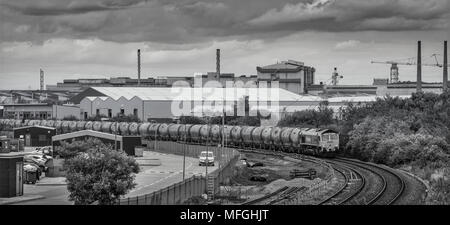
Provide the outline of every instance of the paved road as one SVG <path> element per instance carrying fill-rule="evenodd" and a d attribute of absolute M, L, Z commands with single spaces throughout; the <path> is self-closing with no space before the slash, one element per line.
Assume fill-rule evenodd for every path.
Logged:
<path fill-rule="evenodd" d="M 124 197 L 132 197 L 150 193 L 179 182 L 183 180 L 183 157 L 177 155 L 163 154 L 155 152 L 149 152 L 145 151 L 143 157 L 151 159 L 156 158 L 161 160 L 161 166 L 142 166 L 141 168 L 143 171 L 136 176 L 136 182 L 139 184 L 129 193 Z M 199 166 L 197 158 L 186 157 L 185 165 L 186 167 L 185 178 L 188 178 L 194 175 L 204 175 L 206 171 L 206 166 Z M 214 167 L 210 166 L 208 168 L 208 173 L 218 169 L 217 161 Z"/>
<path fill-rule="evenodd" d="M 39 186 L 28 184 L 24 184 L 24 193 L 44 196 L 44 198 L 30 201 L 16 203 L 11 205 L 74 205 L 71 201 L 68 200 L 69 191 L 68 193 L 66 186 Z"/>
<path fill-rule="evenodd" d="M 176 155 L 164 154 L 146 151 L 144 153 L 144 157 L 138 158 L 138 162 L 144 159 L 160 159 L 161 165 L 157 166 L 141 166 L 141 172 L 136 175 L 135 181 L 138 185 L 125 197 L 129 197 L 147 194 L 176 183 L 182 181 L 183 157 Z M 19 205 L 65 205 L 74 204 L 68 198 L 69 193 L 66 186 L 39 186 L 24 184 L 24 194 L 32 194 L 44 196 L 45 198 L 31 201 L 16 203 Z M 198 159 L 194 158 L 186 157 L 186 178 L 196 175 L 205 174 L 205 166 L 198 166 Z M 214 167 L 208 166 L 208 173 L 213 171 L 218 168 L 217 162 Z"/>

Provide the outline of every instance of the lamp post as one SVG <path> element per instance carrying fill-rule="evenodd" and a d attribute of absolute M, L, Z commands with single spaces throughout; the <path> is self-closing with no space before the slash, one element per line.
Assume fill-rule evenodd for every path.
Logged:
<path fill-rule="evenodd" d="M 154 126 L 152 125 L 157 123 L 156 122 L 155 120 L 151 120 L 151 114 L 148 114 L 148 116 L 147 121 L 150 122 L 151 125 L 149 126 Z M 158 131 L 156 127 L 154 137 L 154 149 L 156 152 L 156 148 L 157 144 L 156 145 L 157 133 Z"/>
<path fill-rule="evenodd" d="M 186 126 L 187 127 L 185 123 L 184 126 L 184 136 L 183 151 L 183 182 L 185 179 L 185 165 L 186 153 L 186 149 L 187 145 L 186 144 L 187 140 L 187 136 L 186 132 L 187 130 Z"/>

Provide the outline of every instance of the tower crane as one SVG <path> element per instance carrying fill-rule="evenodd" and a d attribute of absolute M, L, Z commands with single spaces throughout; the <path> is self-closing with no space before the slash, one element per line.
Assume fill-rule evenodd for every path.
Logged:
<path fill-rule="evenodd" d="M 391 64 L 390 73 L 390 83 L 395 83 L 399 82 L 399 72 L 398 65 L 406 65 L 408 66 L 417 65 L 417 63 L 411 60 L 415 58 L 407 58 L 410 60 L 407 62 L 389 61 L 371 61 L 371 63 L 382 64 Z M 432 57 L 434 56 L 436 60 L 436 64 L 431 64 L 423 63 L 420 65 L 425 66 L 433 66 L 442 67 L 443 65 L 438 63 L 436 56 L 436 54 L 433 54 Z"/>

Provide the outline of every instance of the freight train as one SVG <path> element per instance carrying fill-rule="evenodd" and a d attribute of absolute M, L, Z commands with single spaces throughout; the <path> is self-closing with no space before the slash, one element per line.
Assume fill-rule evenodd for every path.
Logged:
<path fill-rule="evenodd" d="M 0 119 L 0 125 L 11 128 L 27 126 L 44 126 L 56 128 L 58 134 L 73 132 L 83 130 L 91 130 L 109 133 L 117 133 L 121 135 L 139 135 L 146 139 L 185 142 L 196 144 L 200 144 L 217 145 L 222 143 L 222 136 L 227 146 L 242 148 L 271 149 L 272 150 L 298 153 L 324 157 L 333 157 L 339 148 L 339 134 L 331 129 L 308 128 L 278 127 L 232 126 L 228 125 L 184 124 L 150 123 L 121 122 L 89 121 L 70 121 L 48 120 L 26 120 Z"/>

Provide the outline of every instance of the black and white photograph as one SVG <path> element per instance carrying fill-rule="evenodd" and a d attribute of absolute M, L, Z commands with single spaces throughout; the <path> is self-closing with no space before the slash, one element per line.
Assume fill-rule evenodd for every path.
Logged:
<path fill-rule="evenodd" d="M 446 0 L 84 0 L 0 0 L 0 207 L 8 205 L 80 205 L 120 207 L 124 205 L 183 206 L 183 210 L 174 211 L 177 221 L 206 222 L 245 220 L 262 223 L 271 215 L 271 206 L 294 207 L 359 205 L 450 205 L 450 101 L 447 42 L 450 37 L 450 2 Z M 207 210 L 219 206 L 229 210 Z"/>

